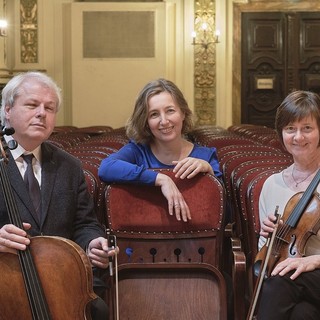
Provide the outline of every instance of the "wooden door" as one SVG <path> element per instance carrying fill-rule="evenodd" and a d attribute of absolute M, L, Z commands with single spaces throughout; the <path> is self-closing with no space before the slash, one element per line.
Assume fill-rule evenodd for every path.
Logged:
<path fill-rule="evenodd" d="M 266 13 L 261 12 L 257 13 L 242 13 L 242 54 L 241 111 L 241 123 L 264 125 L 274 127 L 276 109 L 288 93 L 295 89 L 310 90 L 320 93 L 320 12 L 278 12 Z"/>

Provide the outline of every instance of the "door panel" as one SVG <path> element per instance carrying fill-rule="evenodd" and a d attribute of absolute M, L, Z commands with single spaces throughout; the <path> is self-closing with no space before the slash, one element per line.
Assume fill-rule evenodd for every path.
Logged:
<path fill-rule="evenodd" d="M 320 27 L 320 14 L 309 13 L 301 14 L 300 29 L 301 44 L 300 49 L 300 65 L 301 89 L 311 90 L 320 93 Z"/>
<path fill-rule="evenodd" d="M 242 65 L 241 122 L 261 125 L 274 126 L 274 120 L 277 107 L 289 92 L 296 89 L 310 90 L 320 92 L 320 40 L 318 36 L 320 31 L 320 13 L 290 13 L 280 12 L 264 13 L 242 13 Z"/>

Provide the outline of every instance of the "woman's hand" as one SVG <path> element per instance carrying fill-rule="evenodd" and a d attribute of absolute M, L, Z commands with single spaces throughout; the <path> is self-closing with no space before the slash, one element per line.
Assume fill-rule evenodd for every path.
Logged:
<path fill-rule="evenodd" d="M 188 157 L 178 161 L 172 161 L 175 166 L 173 170 L 174 173 L 176 178 L 184 179 L 185 178 L 189 179 L 194 177 L 195 176 L 200 172 L 214 174 L 213 170 L 210 164 L 206 161 L 201 159 L 189 157 Z"/>
<path fill-rule="evenodd" d="M 306 272 L 312 271 L 318 268 L 320 268 L 320 255 L 312 255 L 312 256 L 293 258 L 288 258 L 278 264 L 274 269 L 271 274 L 273 276 L 278 275 L 282 276 L 289 272 L 293 270 L 295 270 L 295 271 L 290 277 L 291 281 L 297 278 L 301 273 Z"/>
<path fill-rule="evenodd" d="M 191 216 L 189 208 L 182 195 L 176 185 L 170 177 L 162 173 L 158 173 L 156 180 L 155 185 L 161 187 L 162 194 L 164 195 L 168 202 L 168 206 L 169 214 L 171 215 L 175 214 L 178 221 L 181 221 L 181 219 L 185 222 L 191 220 Z"/>
<path fill-rule="evenodd" d="M 27 236 L 27 232 L 25 230 L 28 230 L 32 227 L 29 223 L 23 223 L 24 230 L 19 228 L 11 224 L 4 225 L 0 230 L 0 252 L 12 253 L 16 254 L 18 249 L 19 250 L 25 250 L 28 244 L 29 245 L 30 244 L 30 240 Z"/>
<path fill-rule="evenodd" d="M 265 238 L 268 238 L 269 234 L 273 232 L 275 228 L 276 224 L 275 225 L 277 218 L 276 220 L 276 216 L 273 214 L 269 214 L 268 217 L 263 220 L 261 226 L 260 235 Z"/>

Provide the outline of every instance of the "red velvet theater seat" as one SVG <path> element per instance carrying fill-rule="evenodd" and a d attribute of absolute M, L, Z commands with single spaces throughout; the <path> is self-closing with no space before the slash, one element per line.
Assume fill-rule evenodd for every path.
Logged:
<path fill-rule="evenodd" d="M 159 187 L 131 185 L 111 185 L 107 187 L 105 196 L 106 202 L 107 215 L 110 231 L 117 236 L 118 244 L 121 249 L 118 259 L 120 264 L 130 262 L 148 263 L 163 262 L 199 262 L 208 263 L 220 269 L 222 251 L 225 208 L 225 191 L 223 186 L 217 178 L 210 175 L 199 175 L 192 179 L 176 179 L 170 170 L 161 170 L 161 172 L 170 175 L 176 183 L 190 209 L 192 220 L 187 222 L 177 221 L 175 216 L 169 216 L 167 201 L 162 194 Z"/>
<path fill-rule="evenodd" d="M 178 222 L 175 217 L 168 214 L 167 200 L 163 196 L 159 187 L 114 184 L 107 187 L 105 194 L 108 224 L 111 234 L 116 235 L 120 252 L 117 259 L 118 269 L 118 301 L 120 319 L 130 319 L 134 320 L 151 319 L 163 320 L 172 319 L 178 320 L 191 319 L 227 319 L 227 304 L 226 283 L 221 270 L 223 255 L 225 208 L 225 189 L 218 179 L 210 175 L 201 175 L 189 180 L 176 179 L 171 170 L 161 170 L 161 172 L 170 175 L 174 180 L 190 208 L 192 220 L 187 222 Z M 117 309 L 111 304 L 111 318 L 116 318 Z"/>

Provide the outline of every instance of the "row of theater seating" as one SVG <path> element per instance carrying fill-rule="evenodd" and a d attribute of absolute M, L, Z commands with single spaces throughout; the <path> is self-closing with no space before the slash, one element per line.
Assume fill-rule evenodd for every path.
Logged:
<path fill-rule="evenodd" d="M 105 211 L 104 194 L 106 185 L 98 178 L 98 169 L 101 161 L 113 152 L 115 152 L 128 142 L 128 139 L 126 138 L 124 128 L 113 129 L 108 126 L 98 126 L 77 128 L 73 126 L 60 126 L 55 128 L 54 133 L 50 136 L 48 141 L 61 148 L 79 159 L 82 164 L 89 190 L 93 197 L 99 221 L 104 225 L 107 226 Z"/>
<path fill-rule="evenodd" d="M 291 155 L 285 150 L 274 129 L 261 126 L 244 124 L 231 126 L 226 130 L 222 128 L 211 131 L 210 128 L 199 128 L 196 133 L 192 135 L 193 140 L 208 146 L 216 146 L 226 189 L 226 200 L 229 205 L 230 223 L 228 227 L 229 231 L 230 239 L 235 238 L 239 240 L 232 249 L 232 241 L 231 243 L 231 250 L 235 255 L 236 251 L 241 251 L 245 257 L 245 283 L 238 286 L 238 292 L 239 296 L 234 298 L 241 298 L 241 292 L 245 294 L 247 304 L 245 308 L 245 314 L 249 306 L 253 293 L 255 282 L 255 278 L 253 274 L 253 265 L 258 249 L 257 245 L 259 236 L 260 226 L 258 210 L 259 197 L 263 183 L 271 174 L 278 172 L 289 166 L 293 161 Z"/>
<path fill-rule="evenodd" d="M 81 160 L 90 192 L 94 199 L 99 220 L 109 231 L 117 236 L 120 249 L 119 260 L 119 269 L 124 274 L 119 288 L 121 317 L 126 318 L 133 314 L 139 314 L 135 319 L 151 319 L 141 314 L 143 304 L 145 314 L 158 313 L 163 315 L 153 319 L 167 319 L 173 314 L 180 314 L 174 319 L 207 319 L 206 313 L 215 319 L 245 319 L 254 286 L 252 268 L 257 251 L 257 244 L 260 228 L 258 214 L 258 200 L 263 183 L 268 176 L 281 170 L 292 163 L 292 158 L 284 149 L 273 129 L 262 126 L 241 124 L 232 126 L 226 129 L 216 126 L 206 126 L 198 127 L 191 132 L 188 137 L 191 141 L 207 146 L 216 146 L 223 176 L 224 184 L 214 177 L 199 176 L 196 183 L 188 181 L 176 181 L 190 207 L 193 218 L 189 224 L 178 223 L 166 214 L 166 204 L 158 188 L 148 188 L 141 186 L 107 186 L 98 179 L 97 171 L 101 160 L 116 151 L 128 142 L 124 128 L 113 129 L 107 126 L 94 126 L 85 128 L 69 127 L 57 127 L 49 141 L 64 149 Z M 191 311 L 176 309 L 173 305 L 165 312 L 162 308 L 157 311 L 152 299 L 147 303 L 145 298 L 159 295 L 159 290 L 165 290 L 169 299 L 176 299 L 176 295 L 185 294 L 185 299 L 192 300 L 196 303 Z M 192 288 L 193 296 L 186 295 L 186 279 Z M 127 297 L 131 289 L 132 297 L 136 304 Z M 161 170 L 166 174 L 173 176 L 170 170 Z M 202 299 L 202 303 L 193 297 L 197 294 Z M 198 308 L 203 316 L 194 314 Z M 159 289 L 155 293 L 151 282 Z M 230 287 L 234 293 L 230 301 Z M 138 289 L 144 290 L 140 297 Z M 166 280 L 164 285 L 159 279 Z"/>

